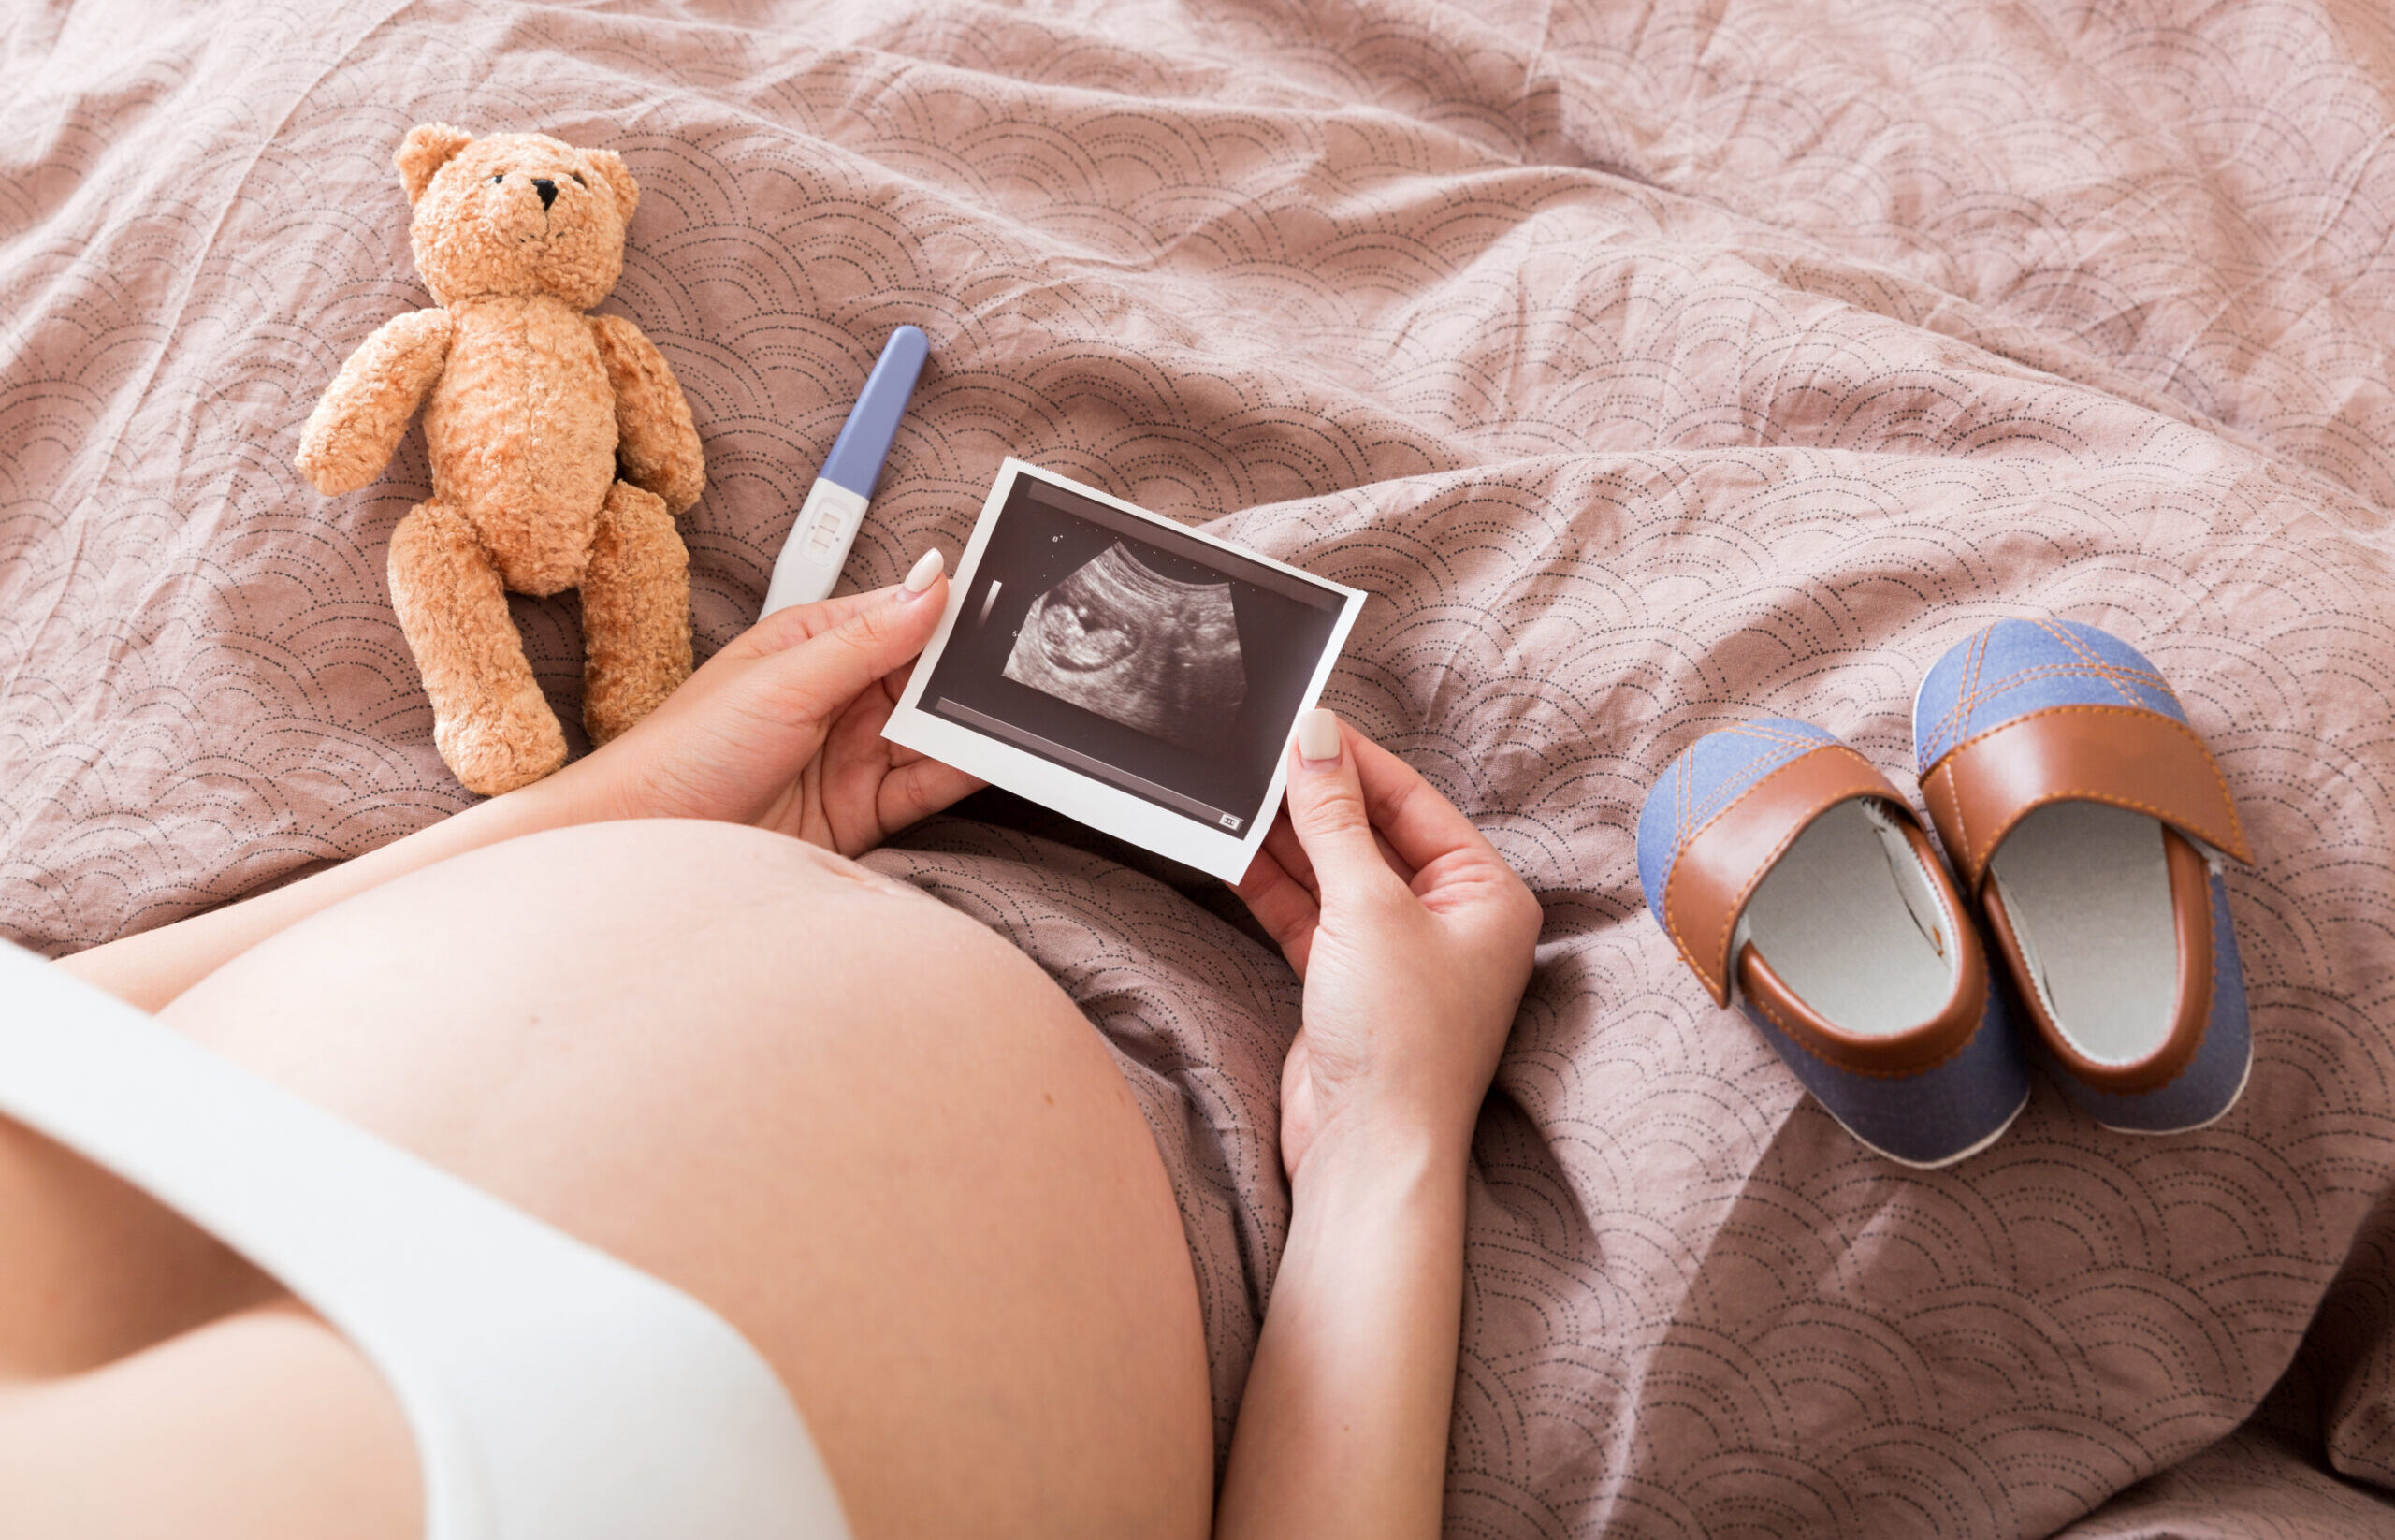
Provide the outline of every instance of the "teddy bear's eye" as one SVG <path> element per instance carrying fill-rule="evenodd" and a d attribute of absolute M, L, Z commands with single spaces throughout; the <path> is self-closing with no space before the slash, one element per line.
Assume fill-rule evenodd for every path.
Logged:
<path fill-rule="evenodd" d="M 573 172 L 572 177 L 577 185 L 587 188 L 587 182 L 579 172 Z"/>
<path fill-rule="evenodd" d="M 491 181 L 495 185 L 503 182 L 504 173 L 501 173 L 493 176 Z"/>

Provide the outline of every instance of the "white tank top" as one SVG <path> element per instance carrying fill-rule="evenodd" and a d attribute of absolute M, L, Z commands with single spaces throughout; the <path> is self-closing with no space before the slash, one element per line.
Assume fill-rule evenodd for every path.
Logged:
<path fill-rule="evenodd" d="M 421 1464 L 429 1540 L 848 1540 L 839 1500 L 797 1410 L 763 1359 L 728 1323 L 687 1295 L 539 1221 L 212 1053 L 130 1007 L 14 946 L 0 942 L 0 1111 L 139 1187 L 253 1261 L 347 1337 L 383 1375 L 412 1427 Z"/>

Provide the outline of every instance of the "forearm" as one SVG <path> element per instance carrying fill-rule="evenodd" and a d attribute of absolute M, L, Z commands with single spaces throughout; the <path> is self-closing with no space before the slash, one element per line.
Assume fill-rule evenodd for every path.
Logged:
<path fill-rule="evenodd" d="M 1411 1140 L 1399 1148 L 1316 1144 L 1299 1170 L 1291 1229 L 1242 1399 L 1214 1531 L 1227 1540 L 1278 1536 L 1432 1537 L 1439 1533 L 1460 1315 L 1465 1190 L 1463 1149 Z"/>
<path fill-rule="evenodd" d="M 553 778 L 496 798 L 393 842 L 270 893 L 74 954 L 56 965 L 144 1010 L 154 1012 L 225 963 L 278 932 L 341 900 L 460 853 L 578 820 L 566 796 Z"/>

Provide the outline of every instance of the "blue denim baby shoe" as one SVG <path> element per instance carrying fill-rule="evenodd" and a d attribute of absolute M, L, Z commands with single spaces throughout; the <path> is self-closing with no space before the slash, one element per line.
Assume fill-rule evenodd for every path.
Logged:
<path fill-rule="evenodd" d="M 1996 956 L 2017 985 L 2040 1050 L 2066 1093 L 2108 1127 L 2154 1134 L 2195 1128 L 2222 1116 L 2240 1096 L 2252 1062 L 2241 959 L 2216 861 L 2250 859 L 2226 780 L 2169 686 L 2146 659 L 2122 640 L 2083 623 L 2008 619 L 1988 625 L 1948 652 L 1926 676 L 1913 708 L 1917 759 L 1925 801 L 1956 873 L 1983 913 Z"/>
<path fill-rule="evenodd" d="M 1646 800 L 1636 837 L 1641 880 L 1650 910 L 1719 1005 L 1735 1001 L 1822 1105 L 1863 1144 L 1894 1160 L 1923 1168 L 1953 1162 L 1993 1142 L 2026 1102 L 2029 1073 L 1967 909 L 1902 796 L 1860 754 L 1823 730 L 1800 721 L 1766 719 L 1706 735 L 1670 763 Z"/>

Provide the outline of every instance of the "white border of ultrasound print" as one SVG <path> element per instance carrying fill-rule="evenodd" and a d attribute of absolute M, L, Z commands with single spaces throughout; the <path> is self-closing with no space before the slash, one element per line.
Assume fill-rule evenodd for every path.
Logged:
<path fill-rule="evenodd" d="M 1297 710 L 1316 705 L 1368 595 L 1168 519 L 1098 490 L 1009 457 L 1003 463 L 958 564 L 944 615 L 881 734 L 891 742 L 917 750 L 1097 829 L 1232 883 L 1241 879 L 1278 813 L 1285 785 L 1288 737 L 1294 734 L 1294 711 L 1261 805 L 1241 837 L 1216 831 L 1102 781 L 918 707 L 970 591 L 978 565 L 1019 476 L 1028 476 L 1344 596 L 1336 619 Z"/>

